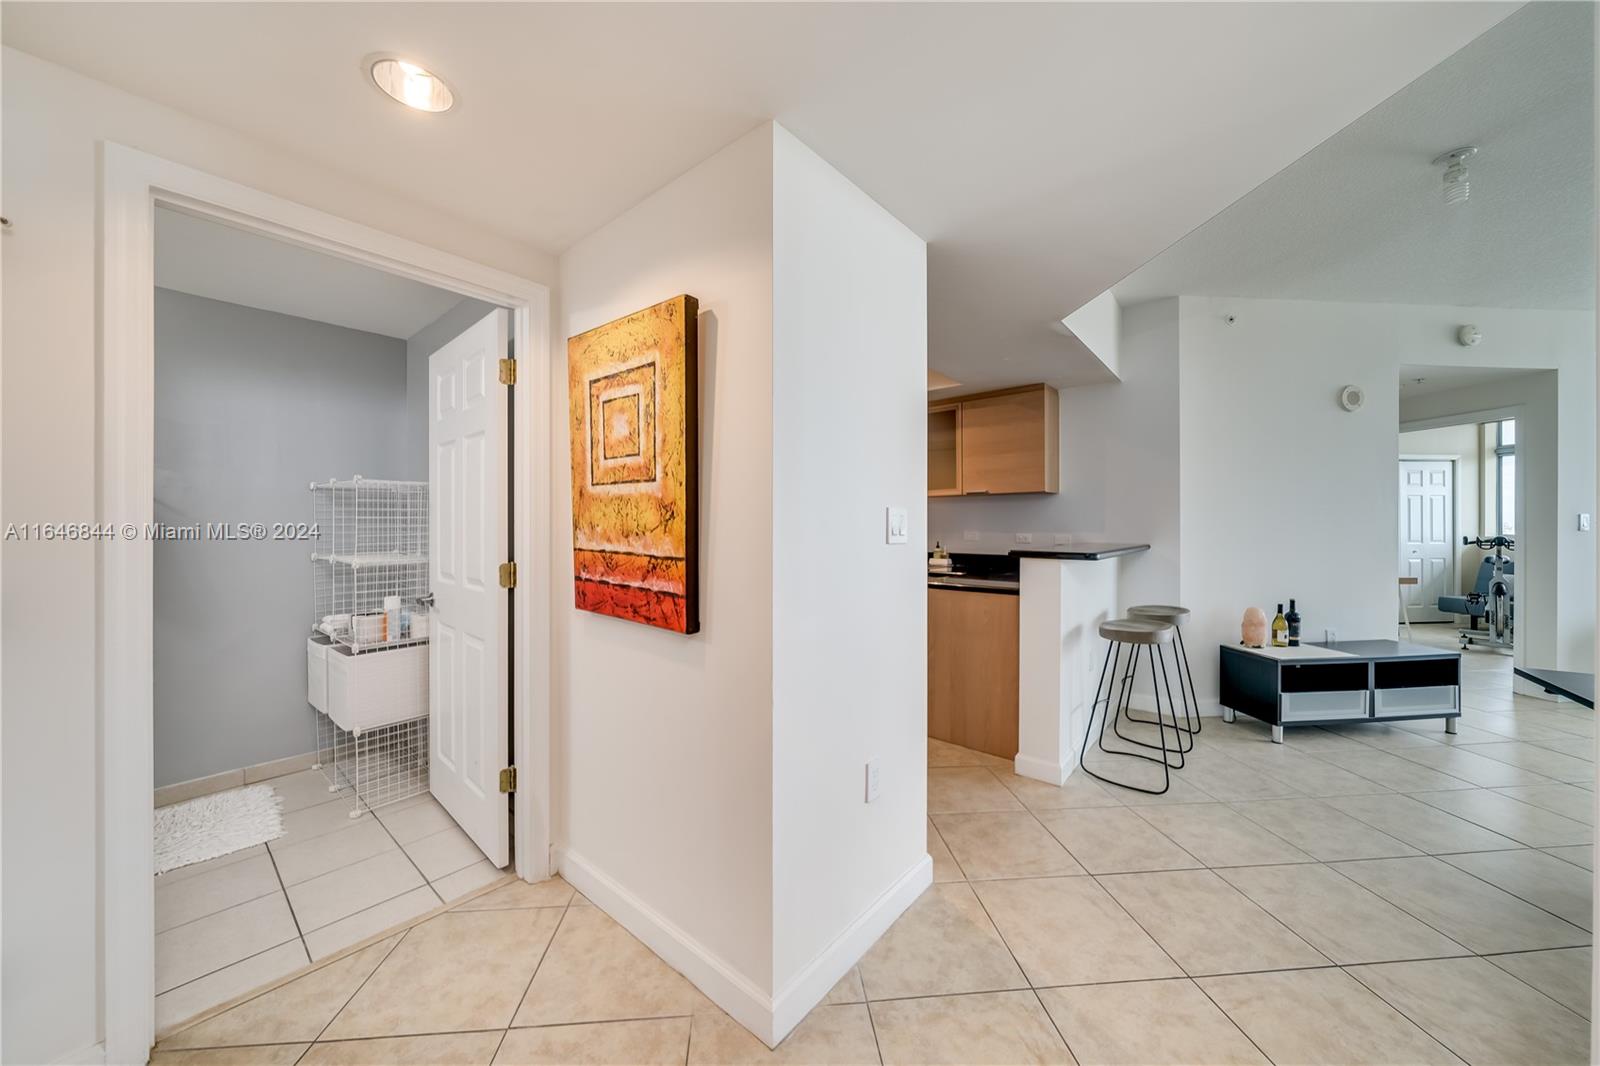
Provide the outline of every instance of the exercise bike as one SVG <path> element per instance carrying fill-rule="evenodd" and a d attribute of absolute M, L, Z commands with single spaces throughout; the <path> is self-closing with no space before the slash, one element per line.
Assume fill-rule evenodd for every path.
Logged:
<path fill-rule="evenodd" d="M 1506 552 L 1514 551 L 1514 539 L 1501 535 L 1491 537 L 1463 538 L 1463 545 L 1473 545 L 1494 552 L 1485 562 L 1489 567 L 1487 586 L 1466 596 L 1468 613 L 1471 617 L 1471 628 L 1459 630 L 1460 647 L 1465 649 L 1474 644 L 1512 649 L 1514 642 L 1514 567 L 1505 557 Z M 1481 614 L 1487 629 L 1477 630 L 1477 618 Z"/>

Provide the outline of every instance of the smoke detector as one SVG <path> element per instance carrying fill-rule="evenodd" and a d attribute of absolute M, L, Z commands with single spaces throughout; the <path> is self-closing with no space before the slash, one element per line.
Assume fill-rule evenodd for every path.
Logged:
<path fill-rule="evenodd" d="M 1433 166 L 1444 166 L 1443 177 L 1443 197 L 1445 205 L 1456 205 L 1466 203 L 1470 194 L 1470 183 L 1466 161 L 1476 154 L 1479 149 L 1475 146 L 1465 146 L 1454 149 L 1433 159 Z"/>

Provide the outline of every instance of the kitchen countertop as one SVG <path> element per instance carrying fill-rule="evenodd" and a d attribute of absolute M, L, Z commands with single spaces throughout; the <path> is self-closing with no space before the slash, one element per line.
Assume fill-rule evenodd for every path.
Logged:
<path fill-rule="evenodd" d="M 1011 595 L 1020 595 L 1020 580 L 1013 576 L 983 576 L 967 574 L 948 575 L 929 571 L 927 584 L 930 589 L 943 589 Z"/>
<path fill-rule="evenodd" d="M 1010 551 L 1010 556 L 1020 558 L 1052 558 L 1066 560 L 1101 560 L 1139 553 L 1150 550 L 1150 544 L 1079 542 L 1054 548 L 1018 549 Z"/>

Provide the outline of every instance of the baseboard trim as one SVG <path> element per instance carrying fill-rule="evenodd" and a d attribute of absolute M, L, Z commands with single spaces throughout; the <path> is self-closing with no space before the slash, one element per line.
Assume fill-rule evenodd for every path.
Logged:
<path fill-rule="evenodd" d="M 853 921 L 777 995 L 773 1009 L 773 1046 L 803 1020 L 806 1016 L 860 960 L 868 950 L 932 883 L 932 858 L 925 853 Z"/>
<path fill-rule="evenodd" d="M 853 922 L 774 999 L 718 955 L 571 848 L 555 848 L 556 870 L 581 893 L 624 927 L 765 1044 L 773 1048 L 817 1004 L 932 881 L 932 859 L 925 854 Z"/>
<path fill-rule="evenodd" d="M 1076 767 L 1076 762 L 1059 762 L 1019 753 L 1014 760 L 1013 766 L 1017 775 L 1050 784 L 1058 787 L 1063 784 Z"/>
<path fill-rule="evenodd" d="M 79 1049 L 62 1057 L 53 1060 L 54 1066 L 99 1066 L 106 1062 L 105 1045 L 101 1042 Z"/>
<path fill-rule="evenodd" d="M 316 763 L 317 752 L 310 752 L 274 760 L 156 788 L 154 794 L 154 806 L 161 807 L 253 783 L 266 781 L 313 767 Z"/>

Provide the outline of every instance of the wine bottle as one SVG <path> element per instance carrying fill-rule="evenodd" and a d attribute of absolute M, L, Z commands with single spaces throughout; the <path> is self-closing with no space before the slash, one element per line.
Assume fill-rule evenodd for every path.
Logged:
<path fill-rule="evenodd" d="M 1283 604 L 1279 603 L 1277 607 L 1277 613 L 1271 624 L 1272 638 L 1271 642 L 1273 647 L 1288 647 L 1288 624 L 1284 615 Z"/>
<path fill-rule="evenodd" d="M 1298 647 L 1301 643 L 1301 617 L 1296 608 L 1296 602 L 1292 597 L 1289 603 L 1289 609 L 1286 615 L 1287 631 L 1287 642 L 1289 647 Z"/>

